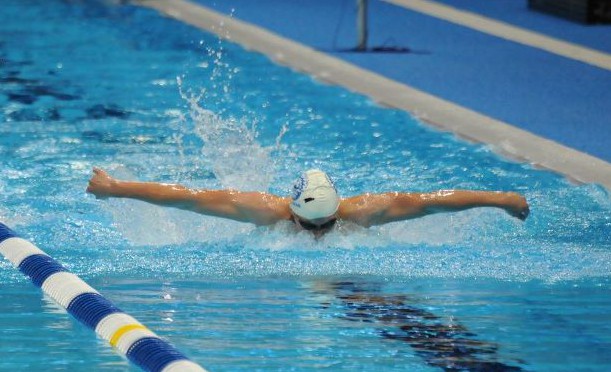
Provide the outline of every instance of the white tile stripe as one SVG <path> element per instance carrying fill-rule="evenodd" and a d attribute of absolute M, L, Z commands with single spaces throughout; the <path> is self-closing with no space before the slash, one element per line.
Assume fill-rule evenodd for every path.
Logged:
<path fill-rule="evenodd" d="M 502 38 L 539 49 L 611 71 L 611 55 L 603 52 L 554 38 L 515 26 L 467 11 L 460 10 L 450 6 L 427 0 L 384 0 L 384 1 L 460 25 Z"/>

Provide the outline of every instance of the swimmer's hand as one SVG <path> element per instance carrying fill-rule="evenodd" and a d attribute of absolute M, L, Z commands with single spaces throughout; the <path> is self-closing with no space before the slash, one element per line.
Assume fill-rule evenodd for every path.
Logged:
<path fill-rule="evenodd" d="M 103 170 L 99 168 L 93 167 L 93 173 L 94 173 L 89 182 L 86 192 L 93 194 L 97 199 L 105 199 L 113 195 L 113 187 L 116 183 L 116 180 L 109 175 Z"/>
<path fill-rule="evenodd" d="M 527 218 L 530 212 L 528 203 L 524 196 L 513 192 L 506 193 L 507 201 L 505 205 L 505 209 L 510 215 L 519 219 L 523 221 Z"/>

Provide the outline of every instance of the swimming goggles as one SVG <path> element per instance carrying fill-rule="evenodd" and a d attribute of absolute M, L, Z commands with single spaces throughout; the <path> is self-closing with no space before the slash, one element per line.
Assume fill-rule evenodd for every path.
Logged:
<path fill-rule="evenodd" d="M 306 221 L 304 221 L 296 217 L 295 221 L 297 224 L 305 230 L 312 231 L 318 231 L 330 229 L 332 227 L 336 224 L 337 220 L 338 219 L 334 218 L 319 225 Z"/>

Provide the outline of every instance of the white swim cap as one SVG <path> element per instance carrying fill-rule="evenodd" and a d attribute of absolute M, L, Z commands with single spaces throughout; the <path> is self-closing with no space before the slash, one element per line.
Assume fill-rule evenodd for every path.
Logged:
<path fill-rule="evenodd" d="M 312 220 L 322 218 L 329 217 L 335 214 L 339 206 L 340 199 L 332 182 L 326 174 L 320 170 L 316 169 L 305 171 L 301 176 L 294 184 L 292 190 L 292 196 L 293 200 L 290 206 L 291 210 L 298 216 L 308 220 Z"/>

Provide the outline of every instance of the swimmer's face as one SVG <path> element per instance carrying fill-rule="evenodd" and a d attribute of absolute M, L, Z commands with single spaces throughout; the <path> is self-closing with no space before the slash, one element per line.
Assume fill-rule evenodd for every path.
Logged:
<path fill-rule="evenodd" d="M 329 217 L 312 220 L 303 219 L 295 215 L 294 219 L 297 226 L 304 230 L 310 231 L 316 236 L 314 237 L 319 237 L 333 228 L 337 221 L 337 217 L 335 215 Z"/>

